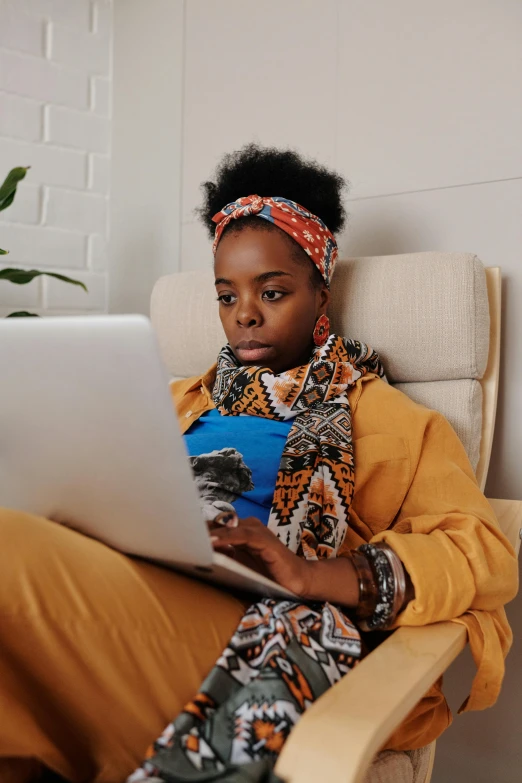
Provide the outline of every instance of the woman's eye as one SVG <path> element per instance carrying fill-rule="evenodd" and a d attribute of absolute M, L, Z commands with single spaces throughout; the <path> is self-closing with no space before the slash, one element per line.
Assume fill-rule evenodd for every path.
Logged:
<path fill-rule="evenodd" d="M 272 290 L 268 290 L 263 293 L 263 298 L 267 300 L 272 302 L 280 299 L 285 295 L 283 292 Z"/>
<path fill-rule="evenodd" d="M 217 297 L 218 301 L 219 302 L 225 305 L 229 305 L 233 304 L 236 299 L 235 295 L 229 294 L 222 294 Z"/>

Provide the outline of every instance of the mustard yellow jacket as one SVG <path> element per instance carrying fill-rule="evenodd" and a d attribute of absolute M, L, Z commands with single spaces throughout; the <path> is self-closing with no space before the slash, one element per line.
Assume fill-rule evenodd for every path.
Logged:
<path fill-rule="evenodd" d="M 349 550 L 369 541 L 386 541 L 400 557 L 413 582 L 416 596 L 398 617 L 394 626 L 418 626 L 440 621 L 455 620 L 465 625 L 477 670 L 469 696 L 461 711 L 484 709 L 496 701 L 504 674 L 504 659 L 511 645 L 512 637 L 503 606 L 515 597 L 518 587 L 518 571 L 514 551 L 500 530 L 493 511 L 479 488 L 462 444 L 444 417 L 413 402 L 408 397 L 371 374 L 359 380 L 350 391 L 356 472 L 349 528 L 338 556 L 346 556 Z M 438 681 L 387 743 L 386 747 L 398 750 L 422 747 L 438 737 L 451 722 L 451 715 Z M 173 383 L 171 389 L 183 433 L 206 411 L 214 407 L 211 396 L 215 375 L 215 365 L 205 375 Z"/>

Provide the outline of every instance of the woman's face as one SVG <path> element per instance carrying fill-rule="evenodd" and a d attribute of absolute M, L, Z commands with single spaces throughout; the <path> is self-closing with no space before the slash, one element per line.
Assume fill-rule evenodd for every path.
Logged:
<path fill-rule="evenodd" d="M 282 232 L 245 228 L 239 232 L 227 232 L 218 245 L 214 264 L 215 283 L 219 301 L 220 318 L 229 343 L 240 364 L 266 366 L 276 373 L 307 363 L 313 347 L 313 330 L 318 316 L 326 312 L 330 293 L 325 286 L 318 288 L 311 285 L 310 266 L 294 258 L 291 244 Z"/>

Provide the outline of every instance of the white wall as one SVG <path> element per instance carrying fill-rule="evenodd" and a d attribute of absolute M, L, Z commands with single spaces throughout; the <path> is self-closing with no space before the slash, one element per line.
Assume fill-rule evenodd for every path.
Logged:
<path fill-rule="evenodd" d="M 486 265 L 502 265 L 504 281 L 502 380 L 497 428 L 487 490 L 492 497 L 522 498 L 520 455 L 522 440 L 521 392 L 522 384 L 522 113 L 522 4 L 517 0 L 371 0 L 293 0 L 235 4 L 231 13 L 223 13 L 223 5 L 205 0 L 191 0 L 186 4 L 184 76 L 181 269 L 210 268 L 210 244 L 192 211 L 199 201 L 199 183 L 209 176 L 222 155 L 253 139 L 266 144 L 289 145 L 339 170 L 351 181 L 349 225 L 339 241 L 343 256 L 435 250 L 476 252 Z M 461 717 L 439 743 L 433 783 L 455 783 L 466 779 L 479 783 L 514 783 L 520 779 L 522 748 L 520 740 L 522 676 L 519 643 L 511 655 L 504 692 L 496 710 Z M 473 668 L 465 657 L 450 670 L 447 689 L 454 706 L 470 682 Z M 509 607 L 510 618 L 522 635 L 521 601 Z"/>
<path fill-rule="evenodd" d="M 154 282 L 163 274 L 178 271 L 180 226 L 181 134 L 183 51 L 183 0 L 115 0 L 113 163 L 110 254 L 111 262 L 110 312 L 148 312 L 150 295 Z"/>
<path fill-rule="evenodd" d="M 15 166 L 30 165 L 31 169 L 19 190 L 13 206 L 0 214 L 0 247 L 10 250 L 10 254 L 1 258 L 3 266 L 21 266 L 64 273 L 82 281 L 88 286 L 89 293 L 49 278 L 41 278 L 24 287 L 0 281 L 0 316 L 16 309 L 29 309 L 36 313 L 103 312 L 107 306 L 107 255 L 106 250 L 110 169 L 111 61 L 112 0 L 0 0 L 0 180 Z"/>

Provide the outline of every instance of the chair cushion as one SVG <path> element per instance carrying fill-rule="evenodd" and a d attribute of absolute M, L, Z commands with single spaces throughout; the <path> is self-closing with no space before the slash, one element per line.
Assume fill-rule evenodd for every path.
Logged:
<path fill-rule="evenodd" d="M 406 394 L 412 399 L 428 408 L 437 410 L 444 415 L 453 427 L 464 446 L 473 469 L 476 470 L 480 453 L 480 447 L 482 424 L 482 387 L 478 381 L 469 379 L 416 383 L 398 383 L 393 385 Z"/>
<path fill-rule="evenodd" d="M 385 364 L 388 377 L 393 382 L 435 381 L 482 377 L 486 367 L 489 344 L 489 308 L 484 267 L 476 256 L 469 254 L 425 252 L 400 255 L 350 259 L 339 262 L 333 279 L 330 315 L 334 331 L 363 340 L 379 352 Z"/>
<path fill-rule="evenodd" d="M 376 757 L 368 770 L 364 779 L 363 783 L 414 783 L 414 775 L 412 763 L 406 752 L 400 751 L 381 751 Z"/>
<path fill-rule="evenodd" d="M 366 341 L 379 352 L 385 363 L 389 379 L 394 382 L 415 382 L 481 378 L 486 366 L 489 341 L 489 313 L 485 273 L 481 263 L 475 255 L 452 253 L 418 253 L 402 255 L 352 259 L 339 261 L 333 281 L 330 314 L 334 331 Z M 172 376 L 185 377 L 203 372 L 213 363 L 225 339 L 219 320 L 212 274 L 205 270 L 165 276 L 156 283 L 151 299 L 151 316 L 159 338 L 162 355 Z"/>
<path fill-rule="evenodd" d="M 425 783 L 430 761 L 431 745 L 412 751 L 383 751 L 376 756 L 364 779 L 364 783 Z"/>
<path fill-rule="evenodd" d="M 227 341 L 220 323 L 212 272 L 208 271 L 194 271 L 170 275 L 160 278 L 153 289 L 151 300 L 151 317 L 159 342 L 161 354 L 170 375 L 176 377 L 188 377 L 203 373 L 215 362 L 219 351 Z"/>

